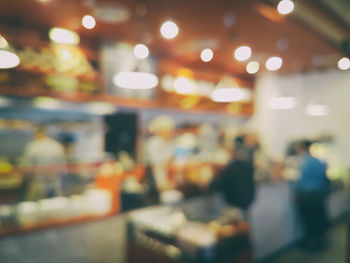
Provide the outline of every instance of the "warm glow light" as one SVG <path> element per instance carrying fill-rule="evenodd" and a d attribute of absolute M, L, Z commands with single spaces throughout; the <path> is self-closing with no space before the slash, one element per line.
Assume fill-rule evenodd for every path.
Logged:
<path fill-rule="evenodd" d="M 9 45 L 6 39 L 0 35 L 0 49 L 8 49 L 9 47 Z"/>
<path fill-rule="evenodd" d="M 167 39 L 172 39 L 176 37 L 179 31 L 178 27 L 174 22 L 170 21 L 167 21 L 163 23 L 160 29 L 160 31 L 163 37 Z"/>
<path fill-rule="evenodd" d="M 172 92 L 173 91 L 174 79 L 171 75 L 166 75 L 162 77 L 161 81 L 161 85 L 164 90 L 168 92 Z"/>
<path fill-rule="evenodd" d="M 11 52 L 7 50 L 0 50 L 0 69 L 12 68 L 15 67 L 19 65 L 20 61 L 19 57 L 14 53 Z"/>
<path fill-rule="evenodd" d="M 307 106 L 306 110 L 306 114 L 310 116 L 325 116 L 329 114 L 329 107 L 328 105 L 316 104 L 311 104 Z"/>
<path fill-rule="evenodd" d="M 294 2 L 290 0 L 281 0 L 278 5 L 277 9 L 280 14 L 285 15 L 289 14 L 290 13 L 294 10 Z"/>
<path fill-rule="evenodd" d="M 143 59 L 147 58 L 149 54 L 149 50 L 148 47 L 142 44 L 137 44 L 134 48 L 134 54 L 137 58 L 142 59 Z"/>
<path fill-rule="evenodd" d="M 115 113 L 117 110 L 116 106 L 110 103 L 100 102 L 96 102 L 92 103 L 89 103 L 86 107 L 87 111 L 92 114 L 101 115 L 106 115 Z"/>
<path fill-rule="evenodd" d="M 245 101 L 249 100 L 251 96 L 250 92 L 248 90 L 240 88 L 236 88 L 232 87 L 233 88 L 226 88 L 222 87 L 224 88 L 216 88 L 213 92 L 211 96 L 211 99 L 216 102 L 228 102 Z"/>
<path fill-rule="evenodd" d="M 350 68 L 350 59 L 346 57 L 344 57 L 338 61 L 338 68 L 341 70 L 349 70 Z"/>
<path fill-rule="evenodd" d="M 251 48 L 247 46 L 242 46 L 240 47 L 239 47 L 235 50 L 234 55 L 235 59 L 239 61 L 244 61 L 250 58 L 252 53 Z"/>
<path fill-rule="evenodd" d="M 152 74 L 143 72 L 121 72 L 117 74 L 116 74 L 113 79 L 113 83 L 117 86 L 122 88 L 138 90 L 145 89 L 150 89 L 155 88 L 158 84 L 158 77 Z"/>
<path fill-rule="evenodd" d="M 281 68 L 283 63 L 283 62 L 282 58 L 278 57 L 270 57 L 266 62 L 265 64 L 266 68 L 270 71 L 275 71 Z"/>
<path fill-rule="evenodd" d="M 245 94 L 243 90 L 239 88 L 220 88 L 214 90 L 212 95 L 211 97 L 213 101 L 218 102 L 227 102 L 240 101 L 244 99 L 245 98 Z"/>
<path fill-rule="evenodd" d="M 82 24 L 85 28 L 89 29 L 93 29 L 96 25 L 96 22 L 94 17 L 90 15 L 85 15 L 82 20 Z"/>
<path fill-rule="evenodd" d="M 274 97 L 270 99 L 269 104 L 269 108 L 272 109 L 278 110 L 291 109 L 296 107 L 296 99 L 293 97 Z"/>
<path fill-rule="evenodd" d="M 49 36 L 52 41 L 58 43 L 63 44 L 78 45 L 80 41 L 79 35 L 76 33 L 72 31 L 61 28 L 52 28 L 49 32 Z"/>
<path fill-rule="evenodd" d="M 207 48 L 203 50 L 202 49 L 201 56 L 201 60 L 204 62 L 208 62 L 212 60 L 213 56 L 213 51 L 211 49 Z"/>
<path fill-rule="evenodd" d="M 174 82 L 174 88 L 177 93 L 182 94 L 195 94 L 196 92 L 196 86 L 194 82 L 187 78 L 183 77 L 178 77 Z"/>
<path fill-rule="evenodd" d="M 250 74 L 254 74 L 258 72 L 260 67 L 259 63 L 256 61 L 252 61 L 248 63 L 246 67 L 247 72 Z"/>

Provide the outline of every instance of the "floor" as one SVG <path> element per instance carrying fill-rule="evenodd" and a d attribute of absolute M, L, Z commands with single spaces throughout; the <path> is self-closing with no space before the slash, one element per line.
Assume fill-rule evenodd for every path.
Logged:
<path fill-rule="evenodd" d="M 346 225 L 342 224 L 337 226 L 332 229 L 331 238 L 331 243 L 329 248 L 319 253 L 309 253 L 304 251 L 300 249 L 294 249 L 288 252 L 279 258 L 270 263 L 305 263 L 303 262 L 312 263 L 345 263 L 346 243 Z"/>
<path fill-rule="evenodd" d="M 122 215 L 99 222 L 86 224 L 72 227 L 60 228 L 28 234 L 14 236 L 0 239 L 0 263 L 60 263 L 64 262 L 79 263 L 124 263 L 125 239 L 125 220 Z M 346 225 L 340 225 L 332 229 L 332 243 L 328 250 L 318 254 L 312 254 L 306 253 L 298 249 L 291 250 L 276 260 L 268 263 L 276 263 L 341 263 L 345 263 Z"/>
<path fill-rule="evenodd" d="M 65 262 L 70 263 L 124 263 L 124 257 L 125 219 L 121 216 L 117 216 L 112 218 L 101 221 L 74 226 L 36 232 L 34 233 L 19 235 L 0 239 L 0 263 L 61 263 Z"/>

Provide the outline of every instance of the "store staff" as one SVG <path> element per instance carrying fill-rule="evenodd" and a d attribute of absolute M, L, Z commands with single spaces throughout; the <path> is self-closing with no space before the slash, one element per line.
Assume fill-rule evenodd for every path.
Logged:
<path fill-rule="evenodd" d="M 295 145 L 296 152 L 302 159 L 300 169 L 300 177 L 296 183 L 295 189 L 296 193 L 296 203 L 306 234 L 304 245 L 306 249 L 321 249 L 324 247 L 325 243 L 326 232 L 328 227 L 328 219 L 325 204 L 327 196 L 330 190 L 330 182 L 326 174 L 327 165 L 311 155 L 309 149 L 311 145 L 311 142 L 307 140 L 303 140 Z"/>
<path fill-rule="evenodd" d="M 58 142 L 52 139 L 46 134 L 46 129 L 42 126 L 40 126 L 36 129 L 33 141 L 26 146 L 21 162 L 22 166 L 30 167 L 31 171 L 31 175 L 28 178 L 28 185 L 26 193 L 26 200 L 35 200 L 61 194 L 60 175 L 64 169 L 65 158 L 64 147 Z"/>
<path fill-rule="evenodd" d="M 146 164 L 152 166 L 153 173 L 158 190 L 161 191 L 166 190 L 170 188 L 170 183 L 168 179 L 168 173 L 167 169 L 169 164 L 174 156 L 174 147 L 173 143 L 172 136 L 174 132 L 175 125 L 172 119 L 166 116 L 159 116 L 152 120 L 149 126 L 149 129 L 152 134 L 152 136 L 147 139 L 145 147 L 145 158 Z"/>

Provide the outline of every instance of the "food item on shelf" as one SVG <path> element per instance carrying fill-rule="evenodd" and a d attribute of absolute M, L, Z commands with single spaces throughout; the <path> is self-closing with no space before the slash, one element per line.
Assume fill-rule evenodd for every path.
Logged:
<path fill-rule="evenodd" d="M 122 150 L 119 154 L 119 158 L 118 160 L 119 162 L 122 166 L 125 171 L 127 171 L 132 170 L 135 166 L 135 161 L 127 152 L 123 151 Z"/>
<path fill-rule="evenodd" d="M 85 196 L 81 195 L 71 195 L 70 198 L 71 205 L 70 206 L 70 212 L 72 216 L 73 217 L 77 217 L 87 215 L 89 214 L 89 205 Z"/>
<path fill-rule="evenodd" d="M 124 180 L 122 184 L 122 190 L 123 192 L 132 193 L 142 193 L 143 189 L 142 185 L 139 182 L 135 176 L 134 176 L 131 175 L 124 179 Z"/>
<path fill-rule="evenodd" d="M 11 227 L 15 225 L 16 223 L 15 211 L 13 207 L 9 205 L 0 205 L 0 229 L 2 228 Z"/>
<path fill-rule="evenodd" d="M 22 176 L 19 172 L 16 172 L 16 171 L 10 162 L 4 157 L 0 157 L 0 190 L 7 189 L 12 189 L 17 188 L 21 186 L 23 177 Z"/>
<path fill-rule="evenodd" d="M 112 209 L 112 196 L 110 192 L 111 191 L 99 189 L 90 189 L 86 191 L 85 190 L 84 196 L 85 196 L 87 200 L 90 213 L 94 215 L 99 215 L 108 214 Z"/>
<path fill-rule="evenodd" d="M 17 220 L 20 225 L 26 227 L 28 226 L 32 226 L 38 224 L 40 219 L 40 208 L 38 203 L 36 202 L 22 202 L 17 205 Z"/>
<path fill-rule="evenodd" d="M 70 212 L 69 214 L 70 208 L 70 202 L 69 198 L 63 197 L 56 197 L 54 198 L 48 199 L 44 199 L 37 201 L 39 202 L 40 212 L 40 217 L 42 220 L 57 219 L 62 219 L 70 217 Z"/>
<path fill-rule="evenodd" d="M 69 76 L 61 75 L 55 74 L 57 75 L 49 75 L 45 77 L 45 84 L 49 86 L 52 90 L 66 92 L 71 92 L 76 91 L 78 90 L 79 82 L 76 78 Z"/>

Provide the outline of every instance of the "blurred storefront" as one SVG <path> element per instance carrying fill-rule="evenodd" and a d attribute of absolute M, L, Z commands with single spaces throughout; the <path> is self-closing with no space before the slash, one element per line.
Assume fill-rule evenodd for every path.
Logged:
<path fill-rule="evenodd" d="M 327 163 L 331 189 L 327 208 L 333 222 L 342 217 L 349 208 L 349 126 L 346 118 L 350 113 L 346 100 L 349 96 L 349 35 L 344 26 L 312 1 L 299 1 L 291 19 L 276 1 L 219 1 L 215 7 L 212 1 L 87 1 L 25 0 L 0 3 L 0 237 L 5 239 L 14 234 L 29 234 L 36 231 L 93 222 L 103 225 L 106 219 L 131 211 L 128 215 L 126 245 L 129 262 L 141 262 L 145 257 L 164 262 L 249 262 L 266 258 L 300 239 L 303 232 L 294 204 L 294 184 L 299 176 L 298 159 L 289 150 L 297 140 L 307 138 L 312 140 L 311 154 Z M 236 155 L 238 147 L 234 142 L 241 137 L 254 164 L 255 199 L 249 209 L 230 209 L 220 196 L 209 195 L 209 187 Z M 315 24 L 329 25 L 327 31 Z M 300 22 L 309 24 L 307 29 L 300 26 Z M 315 1 L 327 6 L 329 1 Z"/>

